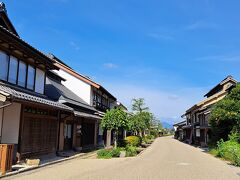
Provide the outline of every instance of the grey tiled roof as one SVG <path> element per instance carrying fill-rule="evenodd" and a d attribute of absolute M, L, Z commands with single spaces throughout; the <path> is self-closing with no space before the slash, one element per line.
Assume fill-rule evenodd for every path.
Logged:
<path fill-rule="evenodd" d="M 74 93 L 69 89 L 63 85 L 50 79 L 51 78 L 46 78 L 46 82 L 45 91 L 47 96 L 52 99 L 62 103 L 67 103 L 87 109 L 88 110 L 95 111 L 97 110 L 93 107 L 89 105 L 82 99 Z"/>
<path fill-rule="evenodd" d="M 73 111 L 73 109 L 65 105 L 58 102 L 53 101 L 48 99 L 43 96 L 41 97 L 37 95 L 34 95 L 24 92 L 15 89 L 7 86 L 3 84 L 0 84 L 0 91 L 2 91 L 11 95 L 13 99 L 28 101 L 42 104 L 46 105 L 51 106 L 65 110 Z"/>
<path fill-rule="evenodd" d="M 88 118 L 96 119 L 101 120 L 102 118 L 100 116 L 92 114 L 82 112 L 78 111 L 74 111 L 74 115 L 76 116 Z"/>

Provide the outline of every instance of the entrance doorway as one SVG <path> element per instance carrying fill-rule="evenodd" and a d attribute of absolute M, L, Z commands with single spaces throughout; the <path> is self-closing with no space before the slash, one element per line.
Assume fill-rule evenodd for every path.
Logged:
<path fill-rule="evenodd" d="M 82 145 L 85 146 L 94 145 L 94 141 L 95 129 L 95 124 L 93 123 L 83 123 L 82 126 Z"/>
<path fill-rule="evenodd" d="M 65 124 L 64 131 L 64 150 L 70 150 L 72 149 L 73 139 L 73 125 L 71 124 Z"/>

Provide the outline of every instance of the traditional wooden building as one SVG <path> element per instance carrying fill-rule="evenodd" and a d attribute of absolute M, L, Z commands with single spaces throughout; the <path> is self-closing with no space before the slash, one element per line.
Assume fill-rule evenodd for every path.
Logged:
<path fill-rule="evenodd" d="M 95 148 L 97 145 L 98 124 L 101 119 L 101 117 L 97 115 L 97 110 L 93 107 L 89 105 L 82 99 L 62 84 L 66 80 L 61 77 L 53 71 L 47 71 L 46 90 L 46 95 L 53 100 L 66 105 L 72 108 L 74 113 L 68 116 L 62 114 L 61 120 L 59 125 L 60 129 L 59 134 L 59 146 L 58 151 L 74 150 L 82 150 L 91 148 Z"/>
<path fill-rule="evenodd" d="M 232 76 L 228 76 L 213 88 L 206 94 L 203 96 L 207 98 L 196 104 L 187 110 L 184 116 L 186 118 L 186 122 L 187 122 L 185 126 L 183 126 L 184 132 L 185 141 L 189 143 L 190 144 L 194 144 L 202 146 L 207 146 L 208 143 L 211 138 L 211 128 L 209 123 L 209 119 L 212 106 L 217 102 L 222 99 L 228 94 L 230 89 L 237 84 L 237 82 Z"/>
<path fill-rule="evenodd" d="M 183 136 L 185 136 L 183 128 L 186 124 L 186 120 L 176 123 L 173 125 L 175 133 L 174 136 L 174 138 L 179 140 L 182 141 L 186 138 Z"/>
<path fill-rule="evenodd" d="M 89 78 L 78 73 L 53 55 L 47 56 L 23 40 L 19 35 L 8 17 L 4 3 L 0 3 L 0 100 L 0 143 L 11 144 L 15 144 L 14 153 L 14 158 L 20 160 L 26 158 L 39 156 L 60 151 L 75 149 L 80 150 L 85 148 L 94 147 L 102 143 L 104 135 L 108 138 L 110 132 L 105 133 L 99 126 L 101 119 L 106 111 L 117 106 L 116 98 L 103 87 Z M 108 139 L 110 145 L 110 140 Z"/>
<path fill-rule="evenodd" d="M 72 108 L 58 102 L 50 100 L 45 94 L 46 71 L 56 69 L 58 69 L 50 58 L 20 38 L 20 37 L 8 17 L 4 3 L 0 3 L 0 84 L 0 143 L 15 144 L 14 157 L 18 154 L 18 158 L 30 157 L 43 154 L 52 153 L 57 152 L 57 147 L 59 123 L 62 112 L 72 112 Z"/>
<path fill-rule="evenodd" d="M 103 117 L 106 111 L 117 106 L 117 99 L 108 91 L 102 86 L 91 79 L 89 77 L 82 75 L 74 70 L 66 64 L 61 60 L 52 54 L 49 54 L 49 56 L 55 63 L 55 67 L 56 65 L 59 69 L 60 70 L 55 70 L 53 71 L 59 75 L 59 76 L 64 77 L 66 81 L 62 81 L 62 84 L 70 90 L 76 95 L 80 98 L 88 105 L 94 107 L 97 112 L 95 114 L 101 117 Z M 98 144 L 103 144 L 107 145 L 107 146 L 111 144 L 111 132 L 104 131 L 100 128 L 98 128 L 98 136 L 97 134 L 98 140 Z M 95 120 L 96 126 L 96 127 L 100 127 L 100 122 L 98 119 L 96 122 Z M 85 127 L 88 128 L 93 128 L 91 127 Z"/>

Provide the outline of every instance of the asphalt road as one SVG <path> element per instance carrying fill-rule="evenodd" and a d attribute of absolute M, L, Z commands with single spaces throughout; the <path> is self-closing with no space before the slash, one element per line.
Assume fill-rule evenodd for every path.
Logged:
<path fill-rule="evenodd" d="M 15 176 L 9 177 L 9 179 L 24 180 L 52 180 L 63 179 L 98 180 L 240 180 L 240 168 L 234 167 L 229 165 L 225 162 L 210 155 L 197 148 L 182 143 L 170 137 L 163 137 L 157 139 L 153 144 L 153 145 L 137 157 L 133 158 L 103 160 L 95 159 L 76 159 L 58 164 L 31 171 Z"/>

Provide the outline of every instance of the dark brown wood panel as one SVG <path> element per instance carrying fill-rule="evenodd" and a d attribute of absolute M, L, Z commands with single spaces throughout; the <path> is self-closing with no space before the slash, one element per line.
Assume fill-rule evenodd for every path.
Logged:
<path fill-rule="evenodd" d="M 54 152 L 56 150 L 57 134 L 58 123 L 57 118 L 49 117 L 45 115 L 39 115 L 29 114 L 25 113 L 24 115 L 23 126 L 21 144 L 21 153 L 22 157 L 29 157 L 34 155 L 38 155 L 48 153 Z"/>
<path fill-rule="evenodd" d="M 90 123 L 83 123 L 82 126 L 82 145 L 84 146 L 93 145 L 94 143 L 95 126 L 95 124 L 91 123 Z"/>

